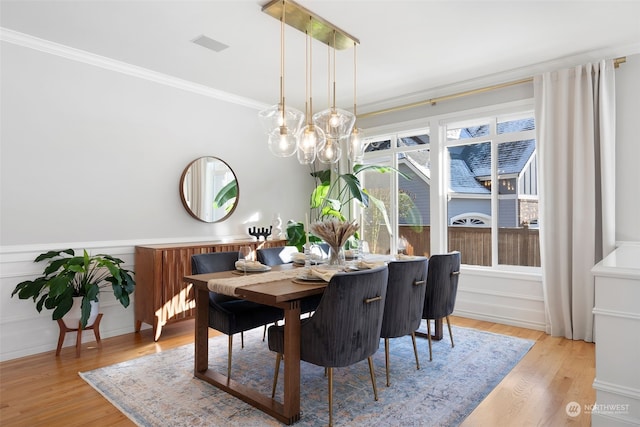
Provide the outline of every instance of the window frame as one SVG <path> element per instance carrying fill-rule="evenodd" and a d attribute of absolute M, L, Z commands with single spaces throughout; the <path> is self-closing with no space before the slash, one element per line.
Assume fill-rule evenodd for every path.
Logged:
<path fill-rule="evenodd" d="M 506 133 L 497 133 L 497 123 L 529 117 L 534 114 L 534 100 L 530 98 L 521 100 L 435 115 L 416 120 L 407 121 L 366 130 L 368 141 L 391 140 L 391 147 L 387 150 L 365 153 L 365 162 L 370 163 L 373 158 L 389 158 L 391 167 L 398 168 L 398 153 L 428 148 L 430 150 L 431 180 L 430 202 L 431 254 L 446 253 L 448 249 L 447 244 L 449 223 L 447 214 L 449 173 L 450 169 L 447 149 L 452 146 L 457 146 L 490 141 L 492 153 L 491 180 L 498 183 L 497 161 L 492 160 L 498 158 L 498 147 L 500 143 L 530 139 L 536 139 L 535 130 Z M 484 270 L 496 270 L 530 272 L 540 271 L 541 267 L 498 264 L 498 215 L 491 214 L 492 240 L 492 266 L 465 265 L 465 268 Z M 484 136 L 459 140 L 447 140 L 446 127 L 457 124 L 481 123 L 486 125 L 488 120 L 492 120 L 489 124 L 491 128 L 488 136 Z M 391 228 L 395 236 L 399 235 L 397 208 L 398 178 L 396 174 L 392 174 L 390 187 L 392 204 L 390 211 Z M 429 131 L 430 144 L 413 147 L 398 147 L 398 138 L 411 136 Z M 491 213 L 498 212 L 498 198 L 508 195 L 498 195 L 499 186 L 491 185 Z M 397 251 L 397 239 L 393 238 L 391 242 L 391 252 Z"/>

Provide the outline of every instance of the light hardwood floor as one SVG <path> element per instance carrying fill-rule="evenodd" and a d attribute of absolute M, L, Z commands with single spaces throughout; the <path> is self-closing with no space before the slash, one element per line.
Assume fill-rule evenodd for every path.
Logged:
<path fill-rule="evenodd" d="M 184 321 L 163 329 L 162 339 L 153 343 L 151 329 L 102 340 L 102 349 L 96 349 L 94 343 L 84 343 L 80 358 L 75 358 L 75 347 L 65 347 L 57 358 L 54 351 L 0 363 L 0 423 L 3 427 L 14 426 L 134 426 L 132 422 L 79 377 L 78 373 L 176 347 L 193 342 L 193 321 Z M 535 344 L 523 359 L 503 380 L 463 423 L 462 427 L 491 426 L 590 426 L 590 415 L 583 413 L 573 418 L 567 415 L 564 407 L 573 400 L 583 406 L 595 403 L 595 392 L 592 388 L 595 372 L 595 348 L 593 344 L 546 336 L 543 332 L 457 317 L 451 317 L 454 325 L 536 340 Z M 211 330 L 210 336 L 217 334 Z"/>

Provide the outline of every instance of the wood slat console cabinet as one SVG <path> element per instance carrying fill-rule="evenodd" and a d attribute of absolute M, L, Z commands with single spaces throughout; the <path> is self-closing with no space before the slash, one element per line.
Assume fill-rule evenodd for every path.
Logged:
<path fill-rule="evenodd" d="M 135 321 L 135 331 L 139 332 L 143 322 L 149 324 L 153 327 L 154 341 L 159 340 L 164 325 L 194 317 L 195 313 L 195 300 L 191 284 L 183 284 L 183 277 L 191 274 L 191 255 L 214 252 L 237 251 L 243 246 L 249 246 L 255 249 L 265 247 L 278 247 L 286 245 L 286 240 L 260 241 L 235 241 L 230 243 L 210 242 L 181 243 L 148 245 L 135 247 L 135 270 L 136 288 L 134 297 Z"/>

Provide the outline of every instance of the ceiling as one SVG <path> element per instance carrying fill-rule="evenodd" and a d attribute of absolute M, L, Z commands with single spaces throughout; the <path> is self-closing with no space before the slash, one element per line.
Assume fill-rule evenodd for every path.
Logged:
<path fill-rule="evenodd" d="M 640 52 L 640 1 L 504 1 L 298 0 L 300 4 L 360 40 L 357 50 L 357 100 L 359 113 L 431 96 L 446 95 L 456 88 L 520 77 L 529 77 L 536 70 Z M 1 27 L 172 76 L 269 105 L 277 103 L 279 95 L 279 21 L 262 12 L 261 7 L 268 0 L 155 1 L 151 0 L 71 1 L 20 1 L 1 0 Z M 286 47 L 285 92 L 288 104 L 304 109 L 305 91 L 304 34 L 288 26 L 285 33 Z M 337 104 L 351 111 L 354 97 L 354 67 L 353 48 L 336 53 Z M 313 46 L 313 97 L 315 111 L 328 106 L 329 83 L 326 46 L 316 42 Z M 201 35 L 205 35 L 230 47 L 215 53 L 191 42 Z"/>

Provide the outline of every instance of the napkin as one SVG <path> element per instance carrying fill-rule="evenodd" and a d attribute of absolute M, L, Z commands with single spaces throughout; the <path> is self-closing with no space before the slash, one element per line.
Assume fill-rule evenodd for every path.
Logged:
<path fill-rule="evenodd" d="M 379 267 L 384 266 L 386 263 L 382 261 L 376 262 L 369 262 L 361 260 L 357 263 L 357 268 L 362 269 L 371 269 Z"/>
<path fill-rule="evenodd" d="M 305 261 L 305 254 L 303 253 L 297 252 L 299 253 L 293 253 L 291 257 L 293 262 L 296 263 L 302 263 L 302 265 Z"/>
<path fill-rule="evenodd" d="M 293 254 L 292 255 L 292 261 L 295 263 L 300 264 L 304 264 L 306 260 L 305 255 L 304 253 L 295 253 Z M 324 260 L 322 256 L 319 254 L 311 253 L 310 258 L 311 263 L 315 263 L 316 264 L 320 263 Z"/>
<path fill-rule="evenodd" d="M 329 269 L 310 268 L 309 273 L 309 275 L 320 278 L 325 281 L 329 282 L 333 276 L 335 274 L 339 271 L 334 269 L 328 270 Z"/>
<path fill-rule="evenodd" d="M 262 269 L 266 266 L 258 261 L 254 261 L 242 259 L 237 261 L 236 260 L 235 265 L 236 269 L 241 270 L 246 270 L 244 269 L 251 270 Z"/>
<path fill-rule="evenodd" d="M 423 257 L 408 255 L 400 253 L 396 255 L 396 259 L 399 260 L 413 260 L 423 258 Z"/>

